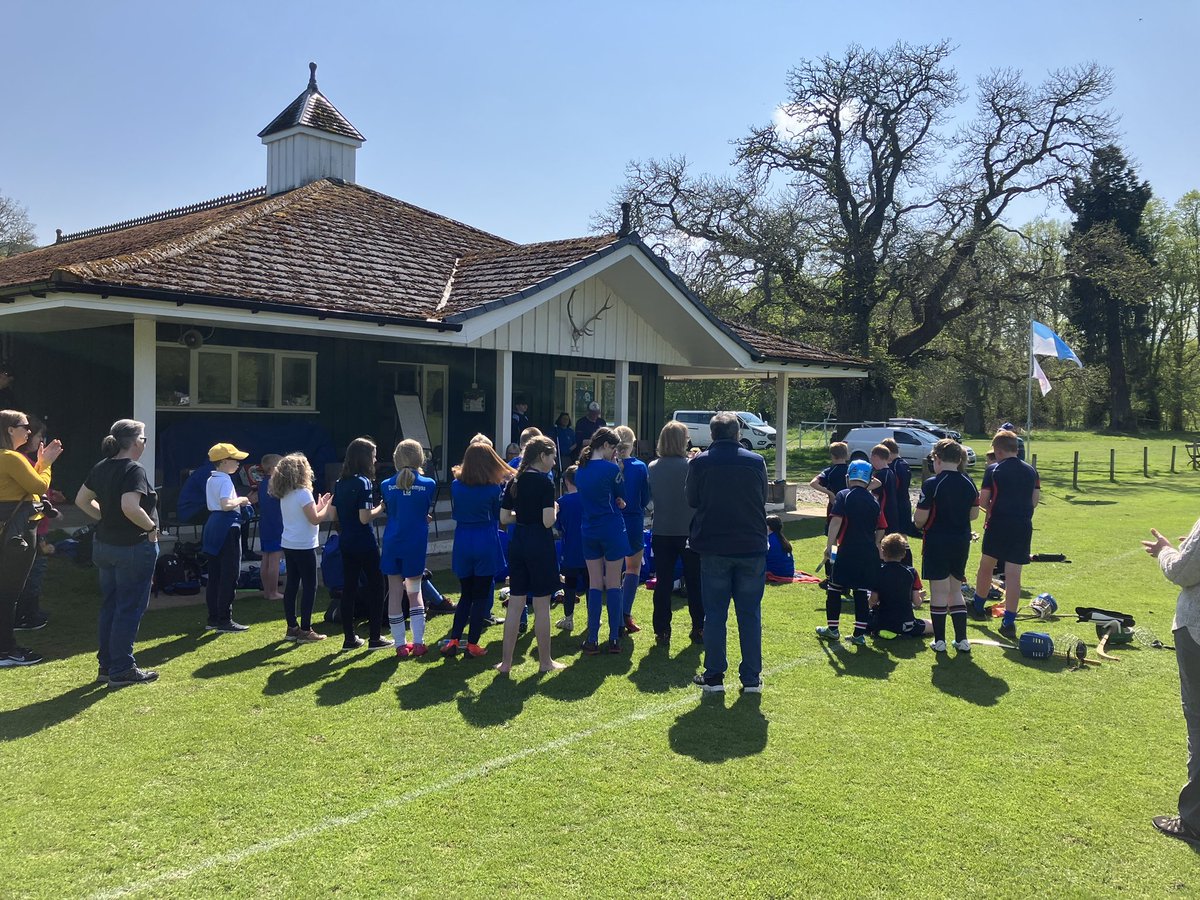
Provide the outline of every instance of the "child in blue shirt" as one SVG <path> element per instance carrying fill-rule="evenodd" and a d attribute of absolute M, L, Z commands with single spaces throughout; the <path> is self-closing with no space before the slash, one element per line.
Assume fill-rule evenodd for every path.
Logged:
<path fill-rule="evenodd" d="M 382 506 L 387 514 L 381 557 L 381 571 L 389 577 L 389 623 L 395 643 L 397 656 L 404 658 L 424 655 L 427 651 L 424 641 L 425 625 L 425 611 L 421 586 L 426 560 L 430 515 L 437 486 L 435 482 L 423 474 L 424 450 L 416 440 L 406 439 L 397 445 L 393 458 L 397 473 L 381 484 Z M 407 643 L 402 601 L 407 593 L 409 603 L 409 614 L 414 640 Z"/>
<path fill-rule="evenodd" d="M 607 608 L 609 621 L 608 653 L 620 653 L 620 632 L 623 622 L 623 605 L 620 585 L 622 565 L 630 547 L 622 514 L 625 504 L 621 469 L 613 460 L 620 442 L 613 430 L 601 426 L 581 451 L 575 477 L 583 513 L 582 532 L 584 555 L 588 572 L 588 633 L 582 649 L 585 654 L 594 655 L 601 652 L 598 641 L 603 606 Z"/>
<path fill-rule="evenodd" d="M 778 515 L 768 515 L 766 519 L 768 530 L 768 547 L 766 559 L 766 571 L 768 575 L 781 579 L 792 579 L 795 575 L 795 567 L 791 544 L 783 532 L 783 521 Z"/>
<path fill-rule="evenodd" d="M 573 613 L 579 593 L 587 594 L 588 578 L 583 549 L 582 527 L 583 511 L 581 498 L 576 487 L 577 466 L 571 466 L 565 470 L 563 478 L 564 494 L 559 498 L 556 526 L 561 535 L 560 567 L 564 580 L 564 615 L 555 626 L 570 632 L 573 628 Z"/>

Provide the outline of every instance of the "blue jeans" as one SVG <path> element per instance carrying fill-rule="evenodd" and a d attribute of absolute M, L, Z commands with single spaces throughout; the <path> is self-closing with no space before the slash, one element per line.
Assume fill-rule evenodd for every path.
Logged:
<path fill-rule="evenodd" d="M 159 552 L 158 544 L 147 541 L 131 546 L 110 545 L 94 540 L 93 561 L 99 571 L 99 581 L 102 598 L 99 616 L 98 639 L 98 659 L 100 667 L 115 675 L 125 672 L 134 667 L 133 644 L 143 615 L 148 605 L 152 579 Z"/>
<path fill-rule="evenodd" d="M 705 616 L 703 629 L 705 653 L 705 678 L 711 682 L 722 681 L 728 666 L 726 650 L 726 626 L 731 598 L 738 625 L 741 656 L 739 675 L 743 685 L 755 685 L 761 682 L 762 657 L 761 642 L 761 604 L 765 583 L 765 554 L 746 557 L 701 555 L 701 573 L 700 584 Z"/>

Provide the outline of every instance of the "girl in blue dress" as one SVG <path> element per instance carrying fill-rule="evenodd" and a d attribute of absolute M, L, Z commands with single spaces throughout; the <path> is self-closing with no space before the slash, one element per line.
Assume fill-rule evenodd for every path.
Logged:
<path fill-rule="evenodd" d="M 398 657 L 405 658 L 424 655 L 427 651 L 424 641 L 425 631 L 425 612 L 421 587 L 427 552 L 429 522 L 437 485 L 434 481 L 423 474 L 424 450 L 417 441 L 409 439 L 400 442 L 395 449 L 393 459 L 397 473 L 381 485 L 382 506 L 388 516 L 381 551 L 381 571 L 388 576 L 389 592 L 388 617 Z M 403 600 L 406 593 L 409 601 L 409 614 L 413 635 L 412 643 L 406 641 L 406 629 L 403 612 Z"/>
<path fill-rule="evenodd" d="M 644 462 L 635 455 L 636 437 L 632 429 L 627 426 L 617 426 L 614 431 L 620 441 L 617 457 L 623 473 L 625 505 L 623 514 L 629 546 L 625 559 L 625 570 L 621 586 L 624 628 L 630 635 L 640 631 L 632 616 L 632 609 L 639 583 L 644 551 L 644 521 L 645 509 L 650 503 L 648 468 Z"/>
<path fill-rule="evenodd" d="M 557 445 L 558 457 L 558 467 L 560 471 L 569 466 L 573 460 L 577 445 L 576 434 L 569 414 L 562 412 L 555 421 L 553 432 L 550 436 L 554 439 Z"/>
<path fill-rule="evenodd" d="M 603 427 L 595 432 L 580 454 L 576 475 L 576 485 L 583 509 L 582 531 L 585 557 L 589 578 L 589 587 L 587 596 L 588 622 L 587 638 L 582 647 L 585 654 L 594 655 L 601 652 L 598 641 L 601 621 L 602 604 L 607 607 L 609 623 L 608 653 L 621 653 L 619 640 L 623 617 L 623 608 L 620 584 L 622 565 L 630 547 L 622 513 L 625 504 L 621 469 L 613 460 L 620 442 L 613 430 Z"/>
<path fill-rule="evenodd" d="M 487 650 L 478 644 L 491 605 L 493 584 L 502 562 L 500 535 L 498 530 L 502 487 L 516 474 L 495 452 L 491 444 L 472 442 L 466 450 L 461 464 L 452 470 L 451 493 L 455 523 L 452 567 L 461 584 L 461 593 L 449 636 L 439 644 L 442 654 L 453 655 L 460 649 L 464 629 L 468 629 L 465 650 L 470 657 L 484 656 Z"/>

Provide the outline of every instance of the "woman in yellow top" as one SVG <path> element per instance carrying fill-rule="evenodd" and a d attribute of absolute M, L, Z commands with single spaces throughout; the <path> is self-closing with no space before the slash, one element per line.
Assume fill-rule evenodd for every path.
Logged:
<path fill-rule="evenodd" d="M 31 650 L 16 646 L 13 630 L 14 608 L 32 565 L 36 551 L 36 520 L 39 515 L 35 504 L 48 489 L 51 481 L 51 466 L 63 450 L 59 440 L 39 446 L 36 464 L 32 464 L 17 448 L 25 444 L 30 433 L 29 418 L 25 413 L 13 410 L 0 410 L 0 667 L 32 665 L 42 661 L 42 656 Z"/>

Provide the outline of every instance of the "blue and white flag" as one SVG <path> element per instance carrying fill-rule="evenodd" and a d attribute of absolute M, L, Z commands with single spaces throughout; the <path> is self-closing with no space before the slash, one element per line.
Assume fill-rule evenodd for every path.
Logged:
<path fill-rule="evenodd" d="M 1034 355 L 1053 356 L 1063 360 L 1069 360 L 1074 362 L 1082 369 L 1082 363 L 1073 351 L 1059 335 L 1047 326 L 1039 322 L 1032 321 L 1031 350 Z"/>
<path fill-rule="evenodd" d="M 1036 359 L 1033 362 L 1033 376 L 1038 382 L 1041 393 L 1043 397 L 1050 392 L 1052 387 L 1050 381 L 1041 368 Z"/>

